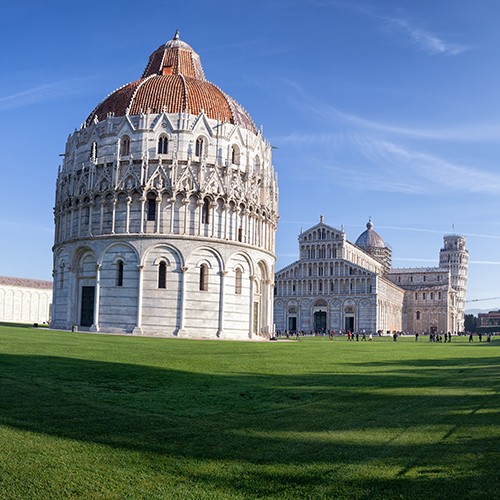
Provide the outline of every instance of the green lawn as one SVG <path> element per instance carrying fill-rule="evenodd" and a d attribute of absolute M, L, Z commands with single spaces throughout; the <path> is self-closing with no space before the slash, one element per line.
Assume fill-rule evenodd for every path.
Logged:
<path fill-rule="evenodd" d="M 465 337 L 448 344 L 380 339 L 369 342 L 322 339 L 260 343 L 155 339 L 59 332 L 0 325 L 0 499 L 88 498 L 93 499 L 373 499 L 500 499 L 500 341 L 469 344 Z"/>

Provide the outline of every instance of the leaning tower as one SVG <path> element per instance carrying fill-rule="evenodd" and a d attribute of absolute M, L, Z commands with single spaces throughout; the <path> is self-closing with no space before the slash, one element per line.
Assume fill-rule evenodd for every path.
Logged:
<path fill-rule="evenodd" d="M 449 269 L 451 277 L 451 285 L 457 292 L 457 330 L 464 331 L 464 324 L 465 306 L 467 286 L 468 264 L 468 260 L 469 256 L 466 247 L 466 237 L 457 235 L 446 235 L 444 238 L 444 247 L 440 252 L 440 267 Z"/>

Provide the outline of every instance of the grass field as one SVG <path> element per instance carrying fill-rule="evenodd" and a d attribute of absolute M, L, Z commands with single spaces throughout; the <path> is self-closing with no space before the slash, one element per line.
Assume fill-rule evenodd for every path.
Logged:
<path fill-rule="evenodd" d="M 322 339 L 252 343 L 155 339 L 59 332 L 0 325 L 0 499 L 279 499 L 500 499 L 500 341 L 468 344 L 465 337 L 447 345 L 376 338 L 372 343 Z"/>

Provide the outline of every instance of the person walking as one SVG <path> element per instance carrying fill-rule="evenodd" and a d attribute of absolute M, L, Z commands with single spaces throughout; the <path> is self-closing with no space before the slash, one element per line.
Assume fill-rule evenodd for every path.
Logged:
<path fill-rule="evenodd" d="M 472 342 L 473 342 L 473 332 L 470 332 L 469 339 L 469 343 Z"/>

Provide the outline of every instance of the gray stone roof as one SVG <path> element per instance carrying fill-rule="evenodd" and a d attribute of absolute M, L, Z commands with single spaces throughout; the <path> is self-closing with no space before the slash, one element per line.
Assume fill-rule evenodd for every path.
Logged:
<path fill-rule="evenodd" d="M 0 276 L 0 285 L 1 285 L 30 288 L 34 288 L 48 290 L 52 290 L 53 285 L 51 281 L 38 280 L 23 278 L 14 277 Z"/>

